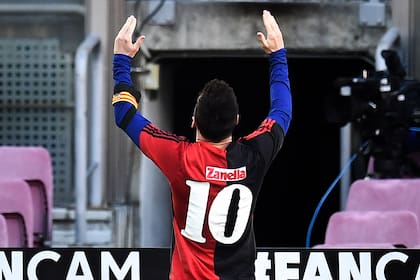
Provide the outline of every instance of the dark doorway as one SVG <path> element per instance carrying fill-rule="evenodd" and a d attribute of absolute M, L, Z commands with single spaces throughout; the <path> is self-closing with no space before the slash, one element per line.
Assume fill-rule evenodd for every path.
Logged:
<path fill-rule="evenodd" d="M 289 56 L 289 73 L 293 98 L 293 119 L 282 150 L 267 174 L 257 205 L 255 216 L 255 228 L 258 247 L 304 247 L 308 228 L 316 207 L 325 192 L 340 172 L 340 150 L 339 127 L 327 122 L 325 116 L 325 97 L 336 90 L 333 86 L 334 80 L 340 77 L 352 77 L 359 76 L 363 69 L 372 69 L 372 66 L 359 56 L 319 57 Z M 192 111 L 198 93 L 206 81 L 215 78 L 224 79 L 235 89 L 240 107 L 240 123 L 235 132 L 235 136 L 247 134 L 254 130 L 267 114 L 269 106 L 268 61 L 263 57 L 194 57 L 184 57 L 182 58 L 166 58 L 159 61 L 165 75 L 162 79 L 170 79 L 173 85 L 174 115 L 174 132 L 193 139 L 193 132 L 190 127 Z M 311 245 L 323 243 L 326 224 L 329 216 L 340 208 L 338 185 L 330 194 L 322 207 L 312 230 Z"/>

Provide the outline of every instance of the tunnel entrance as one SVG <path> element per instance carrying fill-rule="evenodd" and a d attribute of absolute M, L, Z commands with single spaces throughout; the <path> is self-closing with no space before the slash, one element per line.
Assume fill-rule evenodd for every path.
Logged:
<path fill-rule="evenodd" d="M 339 127 L 328 123 L 325 117 L 325 97 L 334 90 L 333 83 L 337 77 L 352 77 L 359 76 L 363 69 L 372 69 L 372 65 L 360 56 L 289 56 L 289 71 L 293 100 L 293 119 L 283 147 L 274 163 L 269 170 L 262 187 L 254 218 L 257 247 L 304 247 L 307 231 L 314 212 L 321 198 L 340 172 L 340 150 Z M 161 82 L 171 84 L 174 114 L 172 117 L 175 133 L 193 138 L 193 131 L 190 127 L 192 111 L 198 92 L 209 79 L 218 78 L 226 81 L 235 89 L 240 107 L 240 122 L 234 135 L 236 137 L 250 133 L 255 129 L 267 114 L 269 107 L 269 79 L 268 60 L 263 57 L 174 57 L 161 58 L 158 62 L 161 68 Z M 329 216 L 340 208 L 339 185 L 329 195 L 318 215 L 312 231 L 311 245 L 323 242 L 326 225 Z"/>

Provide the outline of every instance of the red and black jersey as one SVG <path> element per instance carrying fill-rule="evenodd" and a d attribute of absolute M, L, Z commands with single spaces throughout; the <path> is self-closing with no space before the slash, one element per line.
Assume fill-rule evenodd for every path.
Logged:
<path fill-rule="evenodd" d="M 207 142 L 191 142 L 185 138 L 164 131 L 154 125 L 136 110 L 141 96 L 133 87 L 130 75 L 131 57 L 119 54 L 114 55 L 114 75 L 115 85 L 113 99 L 115 121 L 118 126 L 123 129 L 144 154 L 154 162 L 168 179 L 172 195 L 174 243 L 170 279 L 254 279 L 256 249 L 253 225 L 253 215 L 257 199 L 265 174 L 281 147 L 291 119 L 291 97 L 285 48 L 269 55 L 270 67 L 270 110 L 267 117 L 253 133 L 229 144 L 225 149 L 221 149 Z"/>
<path fill-rule="evenodd" d="M 150 124 L 146 125 L 140 134 L 140 148 L 160 169 L 168 179 L 171 188 L 174 218 L 173 223 L 175 240 L 172 259 L 171 279 L 252 279 L 254 274 L 255 244 L 252 222 L 252 215 L 265 173 L 281 146 L 283 139 L 282 129 L 274 120 L 266 119 L 254 133 L 230 144 L 224 151 L 207 142 L 190 142 L 184 138 L 169 134 Z"/>

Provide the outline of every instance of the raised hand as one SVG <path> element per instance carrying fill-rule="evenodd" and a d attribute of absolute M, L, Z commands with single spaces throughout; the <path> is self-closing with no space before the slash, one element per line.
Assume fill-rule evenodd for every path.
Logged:
<path fill-rule="evenodd" d="M 136 25 L 137 19 L 133 16 L 129 16 L 117 35 L 114 42 L 114 54 L 124 54 L 133 58 L 139 50 L 141 45 L 145 39 L 144 35 L 139 36 L 133 44 L 132 38 Z"/>
<path fill-rule="evenodd" d="M 284 48 L 284 43 L 282 34 L 278 25 L 275 19 L 268 10 L 264 10 L 262 17 L 263 21 L 266 31 L 266 36 L 261 32 L 257 32 L 257 37 L 266 53 L 269 54 L 278 50 Z"/>

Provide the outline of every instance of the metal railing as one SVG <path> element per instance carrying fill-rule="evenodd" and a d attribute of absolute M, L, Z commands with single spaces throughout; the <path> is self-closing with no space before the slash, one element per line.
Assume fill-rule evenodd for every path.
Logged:
<path fill-rule="evenodd" d="M 83 5 L 75 4 L 56 4 L 52 3 L 44 4 L 15 4 L 9 3 L 7 4 L 0 4 L 0 13 L 31 13 L 29 14 L 38 13 L 65 13 L 78 14 L 84 16 L 86 11 L 85 7 Z"/>
<path fill-rule="evenodd" d="M 75 198 L 76 202 L 75 221 L 75 235 L 76 245 L 83 245 L 86 240 L 87 223 L 86 218 L 86 212 L 88 200 L 88 196 L 87 192 L 88 186 L 88 178 L 95 172 L 99 172 L 98 165 L 103 164 L 98 158 L 102 157 L 94 152 L 101 149 L 95 149 L 88 144 L 93 141 L 89 141 L 89 137 L 96 139 L 103 133 L 100 129 L 101 125 L 92 123 L 93 128 L 89 136 L 88 123 L 89 94 L 95 94 L 95 90 L 89 91 L 90 87 L 94 88 L 90 82 L 95 83 L 100 83 L 97 78 L 93 77 L 92 73 L 94 73 L 98 64 L 98 57 L 100 41 L 99 37 L 95 35 L 89 35 L 81 44 L 76 51 L 75 64 L 75 78 L 74 82 L 75 90 L 75 101 L 76 105 L 75 112 L 75 132 L 74 136 L 75 150 L 75 163 L 74 167 L 75 173 Z M 95 114 L 103 115 L 102 108 L 99 106 L 90 111 Z M 88 154 L 93 151 L 91 158 L 91 163 L 88 167 Z M 95 144 L 101 146 L 101 141 Z M 99 119 L 92 117 L 96 122 Z M 91 100 L 95 100 L 94 96 Z"/>

